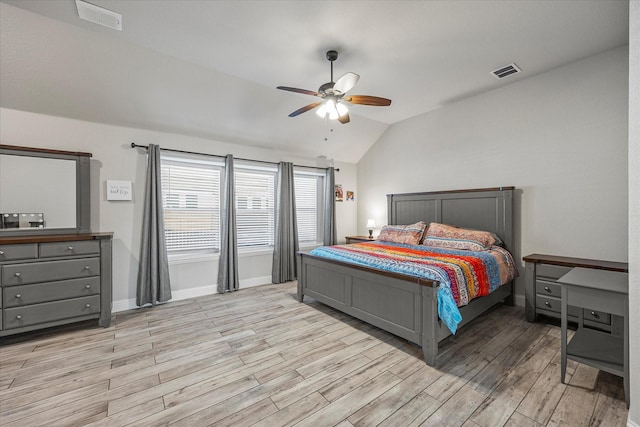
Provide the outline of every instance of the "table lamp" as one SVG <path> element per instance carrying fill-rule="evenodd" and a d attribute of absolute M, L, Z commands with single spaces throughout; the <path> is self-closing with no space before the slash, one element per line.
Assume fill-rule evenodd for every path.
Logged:
<path fill-rule="evenodd" d="M 369 233 L 369 239 L 373 239 L 373 229 L 376 227 L 374 219 L 368 219 L 366 226 L 367 226 Z"/>

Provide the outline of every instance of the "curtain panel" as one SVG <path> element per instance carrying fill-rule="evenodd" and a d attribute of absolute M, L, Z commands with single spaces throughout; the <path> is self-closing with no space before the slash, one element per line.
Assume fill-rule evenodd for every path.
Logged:
<path fill-rule="evenodd" d="M 137 281 L 136 303 L 139 307 L 148 304 L 155 304 L 168 301 L 172 298 L 170 286 L 170 281 L 165 237 L 161 182 L 160 147 L 151 143 L 148 148 L 148 160 L 143 217 L 141 247 Z"/>
<path fill-rule="evenodd" d="M 220 253 L 218 273 L 217 289 L 219 293 L 231 292 L 239 289 L 237 238 L 235 195 L 234 160 L 232 155 L 227 155 L 225 159 L 225 167 L 224 186 L 221 204 L 221 232 Z"/>
<path fill-rule="evenodd" d="M 276 179 L 275 215 L 275 223 L 274 246 L 272 269 L 272 283 L 280 283 L 295 280 L 297 275 L 296 256 L 299 248 L 296 213 L 294 175 L 294 168 L 292 163 L 288 162 L 280 162 Z"/>
<path fill-rule="evenodd" d="M 336 214 L 335 203 L 335 171 L 334 167 L 328 167 L 325 173 L 325 188 L 324 219 L 323 242 L 325 246 L 337 244 Z"/>

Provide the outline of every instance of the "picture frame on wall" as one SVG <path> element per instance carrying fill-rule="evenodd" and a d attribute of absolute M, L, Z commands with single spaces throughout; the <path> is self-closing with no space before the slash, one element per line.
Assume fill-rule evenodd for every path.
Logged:
<path fill-rule="evenodd" d="M 355 199 L 354 191 L 351 191 L 347 190 L 346 193 L 346 200 L 349 201 L 354 201 Z"/>
<path fill-rule="evenodd" d="M 342 186 L 341 184 L 336 184 L 335 187 L 335 200 L 338 201 L 342 202 L 344 200 L 344 196 Z"/>

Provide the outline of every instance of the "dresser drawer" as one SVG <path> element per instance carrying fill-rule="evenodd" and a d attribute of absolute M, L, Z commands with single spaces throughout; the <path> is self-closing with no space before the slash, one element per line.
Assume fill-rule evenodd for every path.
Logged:
<path fill-rule="evenodd" d="M 100 259 L 96 257 L 94 258 L 89 258 L 42 262 L 6 265 L 1 267 L 1 279 L 2 286 L 6 286 L 21 285 L 25 284 L 87 277 L 100 275 Z"/>
<path fill-rule="evenodd" d="M 561 286 L 555 282 L 539 279 L 536 282 L 536 294 L 547 296 L 552 296 L 557 298 L 561 298 Z"/>
<path fill-rule="evenodd" d="M 37 244 L 33 243 L 34 244 L 24 244 L 4 245 L 0 245 L 0 261 L 5 261 L 22 259 L 26 259 L 37 258 L 38 254 Z"/>
<path fill-rule="evenodd" d="M 41 243 L 39 247 L 39 254 L 41 258 L 78 255 L 100 254 L 100 249 L 99 242 L 95 240 L 89 240 L 85 241 L 73 241 L 49 243 Z"/>
<path fill-rule="evenodd" d="M 90 277 L 88 278 L 66 280 L 62 281 L 5 287 L 2 291 L 5 308 L 21 306 L 32 304 L 86 296 L 100 294 L 100 277 Z"/>
<path fill-rule="evenodd" d="M 95 314 L 100 312 L 100 296 L 97 295 L 66 300 L 58 301 L 13 308 L 8 308 L 4 309 L 4 329 L 10 329 L 33 325 L 48 322 Z"/>
<path fill-rule="evenodd" d="M 545 264 L 536 264 L 536 278 L 544 277 L 549 278 L 553 280 L 557 279 L 561 277 L 568 272 L 573 268 L 569 267 L 560 266 Z"/>

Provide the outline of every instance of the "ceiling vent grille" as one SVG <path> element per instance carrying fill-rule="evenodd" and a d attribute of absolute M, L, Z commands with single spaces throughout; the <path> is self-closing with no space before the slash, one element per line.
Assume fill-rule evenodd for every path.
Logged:
<path fill-rule="evenodd" d="M 508 76 L 521 72 L 521 70 L 515 63 L 511 63 L 498 69 L 491 72 L 491 73 L 494 77 L 498 79 L 502 79 Z"/>
<path fill-rule="evenodd" d="M 122 15 L 117 13 L 80 0 L 76 0 L 76 5 L 79 17 L 84 20 L 94 23 L 116 30 L 122 31 Z"/>

